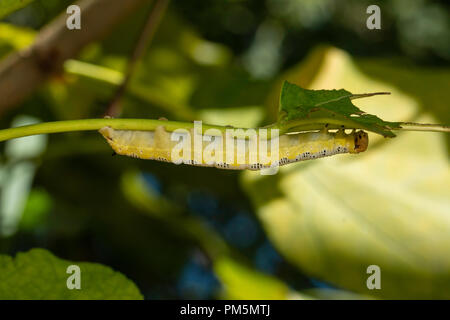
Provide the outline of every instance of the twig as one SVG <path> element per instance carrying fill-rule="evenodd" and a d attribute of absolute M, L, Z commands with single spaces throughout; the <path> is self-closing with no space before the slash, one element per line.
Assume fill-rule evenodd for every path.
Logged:
<path fill-rule="evenodd" d="M 392 130 L 413 131 L 419 131 L 438 132 L 449 132 L 450 134 L 450 126 L 437 124 L 427 124 L 408 122 L 404 122 L 400 123 L 400 128 L 392 128 Z"/>
<path fill-rule="evenodd" d="M 77 55 L 80 50 L 89 43 L 99 39 L 110 31 L 112 27 L 140 5 L 146 2 L 146 0 L 126 0 L 121 1 L 101 0 L 82 0 L 76 3 L 81 8 L 81 30 L 69 30 L 66 26 L 67 15 L 65 12 L 42 29 L 33 44 L 28 48 L 22 51 L 14 53 L 0 62 L 0 114 L 18 103 L 31 93 L 51 75 L 62 71 L 64 61 Z"/>
<path fill-rule="evenodd" d="M 369 97 L 377 95 L 389 95 L 392 93 L 388 92 L 375 92 L 373 93 L 369 93 L 357 94 L 353 94 L 350 98 L 351 100 L 356 99 L 362 98 Z"/>
<path fill-rule="evenodd" d="M 169 0 L 157 0 L 153 8 L 149 12 L 145 25 L 136 43 L 125 72 L 125 76 L 122 82 L 115 92 L 115 93 L 106 111 L 105 115 L 115 117 L 119 116 L 121 112 L 121 106 L 120 101 L 130 80 L 136 65 L 144 53 L 146 49 L 152 42 L 154 35 L 167 8 Z"/>

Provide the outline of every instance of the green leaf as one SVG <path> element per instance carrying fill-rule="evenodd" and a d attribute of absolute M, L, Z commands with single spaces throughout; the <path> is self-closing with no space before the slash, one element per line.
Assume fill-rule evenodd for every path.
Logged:
<path fill-rule="evenodd" d="M 88 299 L 143 299 L 136 285 L 120 273 L 114 271 L 109 267 L 94 263 L 79 262 L 73 262 L 55 257 L 53 254 L 46 250 L 37 248 L 24 253 L 18 253 L 15 258 L 5 255 L 0 255 L 0 299 L 79 299 L 83 300 Z M 71 265 L 78 265 L 81 271 L 81 289 L 68 289 L 67 284 L 67 280 L 73 273 L 66 273 L 67 268 Z"/>
<path fill-rule="evenodd" d="M 0 18 L 2 18 L 10 14 L 15 11 L 24 7 L 33 1 L 34 0 L 3 0 L 1 1 L 0 2 Z"/>
<path fill-rule="evenodd" d="M 341 125 L 348 127 L 360 128 L 380 134 L 386 137 L 394 137 L 391 128 L 398 128 L 400 124 L 396 122 L 390 122 L 384 121 L 376 116 L 364 112 L 354 105 L 350 100 L 374 95 L 382 93 L 365 94 L 357 95 L 343 89 L 337 90 L 312 90 L 304 89 L 285 80 L 282 87 L 280 97 L 280 116 L 279 123 L 281 127 L 285 127 L 292 128 L 295 123 L 295 130 L 302 129 L 311 129 L 310 125 L 314 124 L 317 130 L 317 124 L 324 123 L 332 123 L 331 128 L 337 128 Z M 307 120 L 302 122 L 301 120 Z"/>

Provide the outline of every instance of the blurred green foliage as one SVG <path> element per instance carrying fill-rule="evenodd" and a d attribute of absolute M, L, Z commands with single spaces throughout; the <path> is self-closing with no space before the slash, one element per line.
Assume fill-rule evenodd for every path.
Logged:
<path fill-rule="evenodd" d="M 24 7 L 34 0 L 24 0 L 20 1 L 14 0 L 5 0 L 0 3 L 0 18 L 2 18 L 10 14 L 15 11 Z"/>
<path fill-rule="evenodd" d="M 0 253 L 11 255 L 39 246 L 66 260 L 99 262 L 131 278 L 146 299 L 183 298 L 274 298 L 278 299 L 345 298 L 449 298 L 450 194 L 447 136 L 437 133 L 402 133 L 392 140 L 370 135 L 369 151 L 356 156 L 344 155 L 290 165 L 274 176 L 266 177 L 251 173 L 185 166 L 114 156 L 99 135 L 87 132 L 36 137 L 31 147 L 24 139 L 0 144 Z M 355 93 L 390 91 L 391 95 L 358 100 L 359 108 L 387 120 L 448 123 L 449 55 L 448 4 L 444 1 L 380 1 L 383 30 L 371 31 L 365 28 L 367 1 L 299 0 L 267 1 L 174 1 L 170 5 L 154 40 L 137 67 L 123 100 L 123 117 L 192 120 L 251 127 L 276 121 L 281 83 L 286 80 L 309 89 L 344 89 Z M 91 44 L 64 66 L 65 72 L 49 80 L 39 90 L 0 118 L 2 129 L 24 121 L 46 121 L 99 117 L 104 113 L 117 85 L 122 81 L 130 51 L 146 18 L 150 3 L 114 28 L 102 41 Z M 40 28 L 64 10 L 72 1 L 37 1 L 5 18 L 0 25 L 0 59 L 30 44 Z M 382 291 L 366 289 L 366 268 L 373 263 L 381 267 Z M 44 252 L 49 260 L 65 261 Z M 29 298 L 42 297 L 27 289 Z"/>

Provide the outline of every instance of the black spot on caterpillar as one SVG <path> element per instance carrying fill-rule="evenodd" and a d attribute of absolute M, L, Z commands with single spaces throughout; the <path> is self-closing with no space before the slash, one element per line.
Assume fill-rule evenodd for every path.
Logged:
<path fill-rule="evenodd" d="M 290 134 L 286 134 L 267 140 L 261 134 L 254 129 L 247 139 L 223 137 L 220 131 L 210 133 L 206 132 L 197 139 L 193 129 L 182 132 L 167 132 L 162 125 L 151 131 L 116 130 L 109 127 L 105 127 L 99 130 L 116 153 L 142 159 L 149 159 L 168 162 L 181 163 L 197 166 L 202 166 L 240 170 L 244 169 L 255 170 L 334 155 L 342 153 L 357 153 L 365 151 L 368 145 L 368 134 L 361 130 L 346 134 L 343 129 L 336 132 L 330 132 L 325 129 L 319 132 L 314 132 Z"/>

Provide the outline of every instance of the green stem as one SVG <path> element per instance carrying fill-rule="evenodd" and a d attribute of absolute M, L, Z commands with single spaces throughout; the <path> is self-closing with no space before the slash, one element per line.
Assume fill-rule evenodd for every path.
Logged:
<path fill-rule="evenodd" d="M 88 119 L 50 122 L 42 123 L 11 128 L 0 130 L 0 142 L 11 139 L 39 134 L 58 133 L 63 132 L 84 131 L 97 130 L 103 127 L 108 126 L 118 130 L 139 130 L 150 131 L 154 130 L 159 126 L 164 126 L 166 131 L 174 131 L 177 129 L 186 129 L 188 130 L 194 127 L 194 123 L 162 120 L 144 119 L 116 119 L 106 118 L 104 119 Z M 210 129 L 217 129 L 223 132 L 229 127 L 202 124 L 202 131 Z"/>
<path fill-rule="evenodd" d="M 351 120 L 327 118 L 301 119 L 288 121 L 281 124 L 274 124 L 267 127 L 270 128 L 280 128 L 280 135 L 289 132 L 313 130 L 318 130 L 326 124 L 328 125 L 328 129 L 338 129 L 343 126 L 347 129 L 367 129 L 360 124 Z M 438 132 L 450 132 L 450 126 L 437 124 L 427 124 L 408 122 L 399 122 L 399 127 L 393 127 L 389 130 L 415 131 Z"/>
<path fill-rule="evenodd" d="M 48 122 L 11 128 L 0 130 L 0 142 L 11 139 L 40 134 L 81 131 L 99 130 L 101 128 L 107 126 L 119 130 L 134 130 L 153 131 L 159 126 L 164 126 L 166 131 L 172 132 L 178 129 L 184 129 L 189 130 L 194 127 L 194 123 L 187 122 L 147 119 L 119 119 L 105 118 L 103 119 L 88 119 Z M 347 121 L 328 118 L 318 118 L 314 119 L 305 119 L 289 121 L 281 125 L 275 123 L 264 128 L 270 129 L 280 129 L 280 135 L 290 131 L 320 130 L 327 123 L 329 129 L 335 129 L 344 126 L 348 129 L 365 129 L 356 123 L 350 120 Z M 421 131 L 450 132 L 450 127 L 444 125 L 403 122 L 399 128 L 394 128 L 391 130 Z M 202 124 L 202 133 L 209 129 L 216 129 L 223 133 L 231 127 Z M 267 136 L 270 138 L 270 131 Z M 240 129 L 235 127 L 231 129 Z M 241 128 L 245 130 L 248 128 Z"/>
<path fill-rule="evenodd" d="M 408 122 L 404 122 L 400 123 L 400 128 L 393 128 L 392 130 L 414 131 L 420 131 L 439 132 L 449 132 L 450 134 L 450 126 L 435 124 L 427 124 Z"/>

